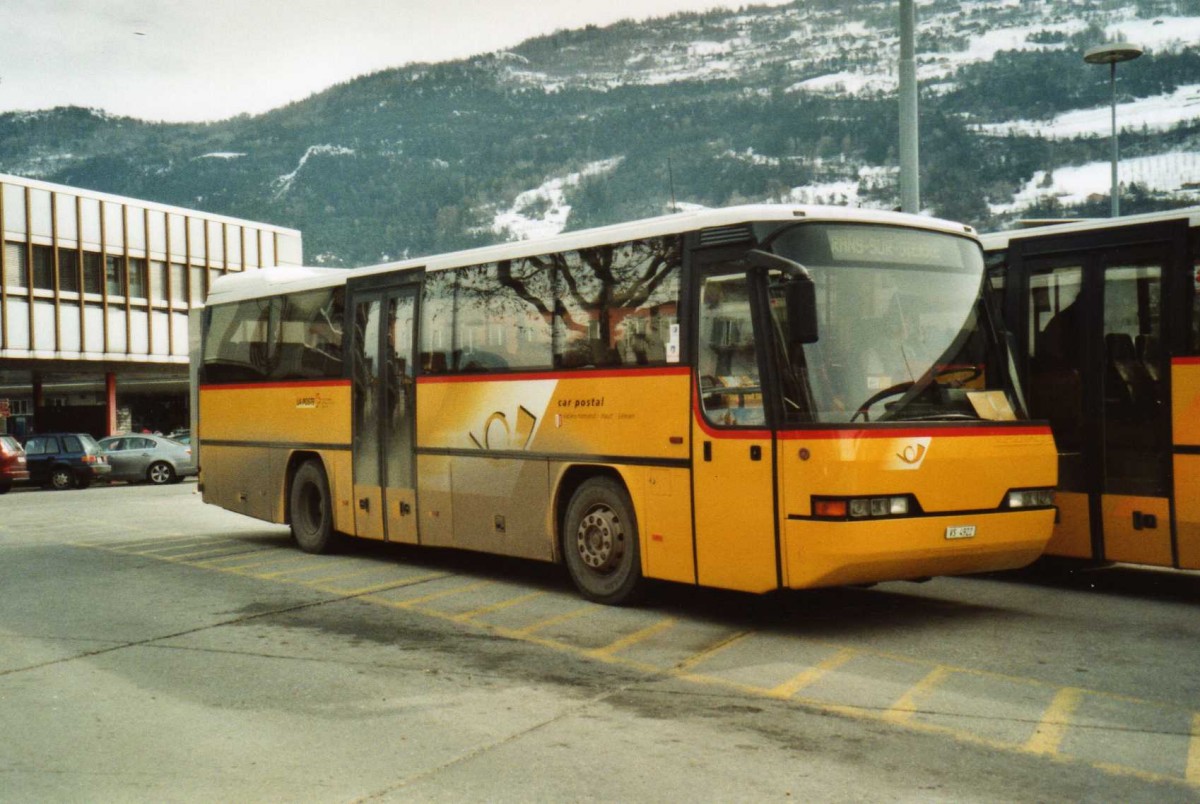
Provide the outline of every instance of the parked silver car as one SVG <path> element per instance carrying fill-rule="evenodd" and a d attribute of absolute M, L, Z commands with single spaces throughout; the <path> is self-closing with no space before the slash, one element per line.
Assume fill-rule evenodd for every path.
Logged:
<path fill-rule="evenodd" d="M 190 447 L 165 437 L 147 434 L 130 434 L 102 439 L 100 443 L 112 468 L 109 479 L 134 482 L 147 481 L 154 484 L 177 483 L 185 477 L 199 474 Z"/>

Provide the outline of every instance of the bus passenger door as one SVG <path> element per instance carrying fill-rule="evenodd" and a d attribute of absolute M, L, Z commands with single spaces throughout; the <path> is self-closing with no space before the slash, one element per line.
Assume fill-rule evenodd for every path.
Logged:
<path fill-rule="evenodd" d="M 1169 401 L 1166 396 L 1162 281 L 1168 254 L 1157 246 L 1094 248 L 1025 259 L 1028 278 L 1026 299 L 1028 388 L 1031 416 L 1050 420 L 1060 455 L 1059 488 L 1060 520 L 1046 552 L 1056 555 L 1169 566 L 1173 563 L 1170 505 Z"/>
<path fill-rule="evenodd" d="M 710 259 L 699 270 L 697 325 L 698 329 L 692 435 L 693 488 L 697 581 L 703 585 L 760 593 L 779 585 L 774 492 L 774 457 L 772 433 L 768 428 L 761 377 L 761 342 L 767 329 L 754 326 L 761 318 L 766 300 L 755 297 L 763 292 L 747 276 L 744 268 Z"/>
<path fill-rule="evenodd" d="M 411 542 L 417 541 L 413 468 L 414 389 L 413 357 L 416 287 L 353 293 L 353 335 L 351 364 L 353 375 L 353 421 L 352 458 L 356 535 L 374 539 Z"/>
<path fill-rule="evenodd" d="M 418 542 L 414 469 L 415 390 L 414 356 L 416 289 L 410 288 L 389 293 L 386 298 L 387 312 L 387 327 L 384 335 L 385 381 L 381 411 L 381 441 L 387 533 L 388 541 Z"/>

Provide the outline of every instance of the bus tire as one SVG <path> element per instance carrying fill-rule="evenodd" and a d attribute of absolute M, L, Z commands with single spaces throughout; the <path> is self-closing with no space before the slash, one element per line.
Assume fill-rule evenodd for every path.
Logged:
<path fill-rule="evenodd" d="M 626 490 L 619 482 L 607 477 L 594 477 L 581 484 L 571 498 L 566 510 L 562 543 L 563 555 L 571 578 L 584 597 L 598 603 L 617 605 L 633 602 L 642 595 L 644 584 L 641 568 L 638 533 L 631 500 Z"/>
<path fill-rule="evenodd" d="M 328 552 L 332 547 L 334 535 L 332 517 L 332 507 L 327 477 L 321 463 L 315 460 L 308 460 L 300 465 L 293 478 L 289 500 L 289 521 L 292 537 L 301 550 L 316 554 Z"/>

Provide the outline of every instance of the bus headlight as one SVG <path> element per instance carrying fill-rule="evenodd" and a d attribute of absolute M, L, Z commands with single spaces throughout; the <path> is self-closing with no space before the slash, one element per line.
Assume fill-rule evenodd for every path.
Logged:
<path fill-rule="evenodd" d="M 1009 492 L 1006 498 L 1006 507 L 1011 509 L 1022 508 L 1040 508 L 1053 507 L 1055 503 L 1055 489 L 1034 489 L 1014 490 Z"/>
<path fill-rule="evenodd" d="M 857 520 L 907 516 L 917 510 L 910 495 L 896 496 L 864 497 L 843 498 L 812 497 L 812 514 L 820 518 Z"/>

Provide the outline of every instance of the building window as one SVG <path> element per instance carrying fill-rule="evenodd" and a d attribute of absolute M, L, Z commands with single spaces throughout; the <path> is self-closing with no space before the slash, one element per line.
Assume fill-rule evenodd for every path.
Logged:
<path fill-rule="evenodd" d="M 128 261 L 129 287 L 129 294 L 131 298 L 144 300 L 147 298 L 146 275 L 146 260 L 143 258 L 136 258 L 130 257 Z"/>
<path fill-rule="evenodd" d="M 186 265 L 179 263 L 170 263 L 171 285 L 171 301 L 174 303 L 186 303 L 188 299 L 188 293 L 187 270 Z"/>
<path fill-rule="evenodd" d="M 74 293 L 79 292 L 78 253 L 74 250 L 60 249 L 58 253 L 59 275 L 59 287 L 61 291 Z"/>
<path fill-rule="evenodd" d="M 115 296 L 121 297 L 125 295 L 126 266 L 124 256 L 106 255 L 106 273 L 107 293 L 110 297 Z"/>
<path fill-rule="evenodd" d="M 6 242 L 4 246 L 5 250 L 5 284 L 11 287 L 28 288 L 27 277 L 27 260 L 25 243 Z"/>
<path fill-rule="evenodd" d="M 156 261 L 151 261 L 151 288 L 153 300 L 157 303 L 164 303 L 168 301 L 168 271 L 166 262 Z"/>
<path fill-rule="evenodd" d="M 189 299 L 192 305 L 197 306 L 203 303 L 205 298 L 204 275 L 205 270 L 203 266 L 192 265 L 189 274 L 190 279 L 189 286 Z"/>
<path fill-rule="evenodd" d="M 84 292 L 98 295 L 103 292 L 104 277 L 101 254 L 94 252 L 87 251 L 83 253 L 84 277 Z"/>
<path fill-rule="evenodd" d="M 48 290 L 54 290 L 54 256 L 52 247 L 41 245 L 33 245 L 34 288 Z"/>

